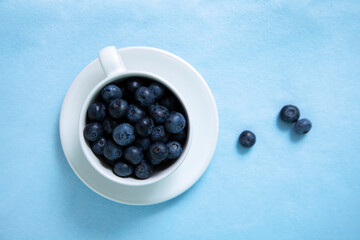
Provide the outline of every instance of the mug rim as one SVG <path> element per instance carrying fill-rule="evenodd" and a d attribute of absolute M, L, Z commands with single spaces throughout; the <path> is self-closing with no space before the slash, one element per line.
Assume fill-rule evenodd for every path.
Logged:
<path fill-rule="evenodd" d="M 188 113 L 188 109 L 186 101 L 184 99 L 174 86 L 164 79 L 156 74 L 145 71 L 126 71 L 106 77 L 95 86 L 86 97 L 81 109 L 79 119 L 79 136 L 81 148 L 87 160 L 93 168 L 103 176 L 116 183 L 129 186 L 144 186 L 158 182 L 169 176 L 176 171 L 176 170 L 183 162 L 188 154 L 192 139 L 193 131 L 191 125 L 190 115 Z M 94 97 L 99 93 L 104 86 L 114 81 L 121 80 L 119 81 L 130 77 L 145 77 L 164 85 L 178 98 L 186 112 L 187 118 L 188 135 L 186 141 L 185 147 L 180 157 L 167 168 L 160 171 L 155 177 L 151 176 L 147 179 L 138 179 L 130 177 L 124 178 L 115 175 L 111 169 L 103 166 L 100 159 L 92 152 L 83 135 L 83 130 L 86 124 L 86 118 L 87 110 Z"/>

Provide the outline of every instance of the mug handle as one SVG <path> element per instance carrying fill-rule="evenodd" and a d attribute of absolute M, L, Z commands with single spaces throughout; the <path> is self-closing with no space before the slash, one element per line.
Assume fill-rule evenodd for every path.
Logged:
<path fill-rule="evenodd" d="M 114 46 L 110 46 L 104 48 L 99 52 L 98 57 L 101 65 L 106 76 L 107 77 L 109 77 L 120 73 L 126 71 L 126 69 L 121 57 L 120 56 L 117 50 Z"/>

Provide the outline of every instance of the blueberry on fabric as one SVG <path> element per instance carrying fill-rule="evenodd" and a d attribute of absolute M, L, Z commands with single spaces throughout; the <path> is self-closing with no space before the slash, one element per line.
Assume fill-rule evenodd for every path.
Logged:
<path fill-rule="evenodd" d="M 300 116 L 300 112 L 298 108 L 296 106 L 292 105 L 286 105 L 281 109 L 280 113 L 280 117 L 283 121 L 288 123 L 292 123 L 296 122 L 299 118 Z"/>
<path fill-rule="evenodd" d="M 297 134 L 299 134 L 299 135 L 308 133 L 311 129 L 312 128 L 312 124 L 311 121 L 305 118 L 303 119 L 301 119 L 296 122 L 294 126 L 294 129 Z"/>
<path fill-rule="evenodd" d="M 256 140 L 256 137 L 254 133 L 248 130 L 245 130 L 240 134 L 239 141 L 242 146 L 246 148 L 250 148 L 251 147 L 255 144 Z"/>

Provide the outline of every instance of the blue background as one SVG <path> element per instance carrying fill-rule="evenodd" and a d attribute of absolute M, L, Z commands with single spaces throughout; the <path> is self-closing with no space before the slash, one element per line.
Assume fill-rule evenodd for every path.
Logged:
<path fill-rule="evenodd" d="M 281 0 L 259 1 L 112 1 L 40 1 L 0 0 L 0 102 L 0 223 L 0 239 L 260 239 L 360 239 L 360 11 L 360 1 L 289 1 Z M 161 204 L 143 207 L 126 206 L 105 199 L 88 189 L 73 173 L 65 158 L 60 145 L 58 124 L 61 105 L 67 91 L 77 74 L 96 57 L 99 50 L 110 44 L 120 48 L 130 46 L 149 46 L 163 49 L 180 56 L 194 66 L 203 76 L 212 90 L 218 106 L 220 121 L 219 141 L 215 155 L 206 173 L 195 186 L 179 197 Z M 299 137 L 293 134 L 290 127 L 278 121 L 277 115 L 281 107 L 289 103 L 297 104 L 303 116 L 312 120 L 313 128 L 307 136 Z M 257 135 L 258 143 L 248 152 L 237 145 L 237 137 L 243 129 L 252 129 Z"/>

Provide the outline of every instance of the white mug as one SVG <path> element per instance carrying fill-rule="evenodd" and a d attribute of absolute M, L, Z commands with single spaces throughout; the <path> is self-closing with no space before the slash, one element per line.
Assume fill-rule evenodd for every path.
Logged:
<path fill-rule="evenodd" d="M 186 102 L 178 91 L 166 80 L 150 72 L 138 71 L 127 71 L 120 55 L 115 47 L 111 46 L 103 49 L 98 54 L 101 65 L 105 74 L 105 78 L 95 86 L 89 94 L 84 102 L 80 113 L 79 124 L 79 136 L 81 147 L 87 159 L 94 169 L 105 177 L 112 181 L 123 185 L 134 186 L 143 186 L 157 182 L 165 178 L 175 171 L 179 167 L 186 157 L 191 145 L 192 135 L 193 131 L 191 125 L 191 116 L 188 115 L 187 123 L 188 133 L 186 143 L 181 155 L 170 167 L 158 172 L 154 172 L 150 178 L 142 180 L 136 179 L 131 177 L 125 178 L 118 177 L 113 173 L 111 168 L 108 168 L 103 165 L 98 157 L 94 154 L 84 138 L 83 133 L 86 123 L 87 110 L 89 106 L 94 100 L 96 98 L 103 87 L 115 81 L 120 83 L 122 79 L 125 79 L 136 76 L 148 78 L 152 80 L 160 83 L 167 87 L 179 100 L 182 104 L 185 110 L 188 109 Z"/>

